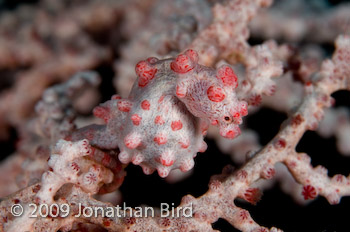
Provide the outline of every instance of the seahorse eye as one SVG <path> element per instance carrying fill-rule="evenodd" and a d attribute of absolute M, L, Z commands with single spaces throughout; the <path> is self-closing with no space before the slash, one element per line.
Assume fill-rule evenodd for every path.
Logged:
<path fill-rule="evenodd" d="M 230 122 L 232 121 L 231 117 L 227 116 L 226 117 L 225 115 L 224 120 L 229 123 Z"/>

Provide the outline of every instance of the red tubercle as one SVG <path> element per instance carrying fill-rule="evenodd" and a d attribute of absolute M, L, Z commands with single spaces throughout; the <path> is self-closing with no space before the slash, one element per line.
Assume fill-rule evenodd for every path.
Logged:
<path fill-rule="evenodd" d="M 299 114 L 295 115 L 292 119 L 291 123 L 293 127 L 299 126 L 299 125 L 305 121 L 303 117 Z"/>
<path fill-rule="evenodd" d="M 186 172 L 192 169 L 194 165 L 194 163 L 193 159 L 187 159 L 189 160 L 184 160 L 180 166 L 180 170 L 183 172 Z"/>
<path fill-rule="evenodd" d="M 179 120 L 175 121 L 172 121 L 171 125 L 171 129 L 174 131 L 181 130 L 183 126 L 182 122 Z"/>
<path fill-rule="evenodd" d="M 214 86 L 210 86 L 207 91 L 207 95 L 210 101 L 216 102 L 220 102 L 224 100 L 225 98 L 226 97 L 223 89 L 219 87 Z"/>
<path fill-rule="evenodd" d="M 262 98 L 260 94 L 255 94 L 251 96 L 248 101 L 249 101 L 249 104 L 253 106 L 257 106 L 261 104 Z"/>
<path fill-rule="evenodd" d="M 177 97 L 182 98 L 184 98 L 186 96 L 186 92 L 184 88 L 179 85 L 177 85 L 176 88 L 176 93 Z"/>
<path fill-rule="evenodd" d="M 245 192 L 243 198 L 244 196 L 244 199 L 250 203 L 255 205 L 261 198 L 261 194 L 262 195 L 259 189 L 257 188 L 248 188 Z"/>
<path fill-rule="evenodd" d="M 118 109 L 123 112 L 129 112 L 132 106 L 132 103 L 126 100 L 119 100 L 117 104 Z"/>
<path fill-rule="evenodd" d="M 144 165 L 141 166 L 144 173 L 144 174 L 148 175 L 152 174 L 155 170 L 154 168 Z"/>
<path fill-rule="evenodd" d="M 270 179 L 274 177 L 275 173 L 276 172 L 274 167 L 268 167 L 264 169 L 261 174 L 262 178 L 266 179 Z"/>
<path fill-rule="evenodd" d="M 217 121 L 219 120 L 215 120 L 215 119 L 211 121 L 211 125 L 218 125 L 219 122 Z"/>
<path fill-rule="evenodd" d="M 150 110 L 150 104 L 148 100 L 143 100 L 141 103 L 141 108 L 144 110 Z"/>
<path fill-rule="evenodd" d="M 222 65 L 218 70 L 216 76 L 219 80 L 221 80 L 225 87 L 226 86 L 230 86 L 234 88 L 236 88 L 238 85 L 238 79 L 235 73 L 232 68 L 226 65 Z"/>
<path fill-rule="evenodd" d="M 140 123 L 142 119 L 142 117 L 141 117 L 137 114 L 133 114 L 131 117 L 131 119 L 134 125 L 136 126 L 140 125 Z"/>
<path fill-rule="evenodd" d="M 112 95 L 111 100 L 117 100 L 122 99 L 120 95 L 114 94 L 116 95 Z"/>
<path fill-rule="evenodd" d="M 155 117 L 154 123 L 158 125 L 163 125 L 165 122 L 163 118 L 161 118 L 163 117 L 159 115 Z"/>
<path fill-rule="evenodd" d="M 183 74 L 188 72 L 192 70 L 195 66 L 195 65 L 194 61 L 190 58 L 190 56 L 183 54 L 181 54 L 177 56 L 174 61 L 171 62 L 170 66 L 173 71 L 177 73 Z"/>
<path fill-rule="evenodd" d="M 235 130 L 229 130 L 225 132 L 222 134 L 221 135 L 226 138 L 229 139 L 233 139 L 239 135 L 240 135 L 241 132 L 238 126 Z"/>
<path fill-rule="evenodd" d="M 106 124 L 110 119 L 110 109 L 106 107 L 100 106 L 98 106 L 94 108 L 93 111 L 94 116 L 95 116 L 104 120 Z"/>
<path fill-rule="evenodd" d="M 189 49 L 185 51 L 185 54 L 189 57 L 190 57 L 191 60 L 195 62 L 198 62 L 199 56 L 198 58 L 198 54 L 195 50 L 191 49 Z"/>
<path fill-rule="evenodd" d="M 190 144 L 189 141 L 190 140 L 183 140 L 185 141 L 180 141 L 179 143 L 181 146 L 181 148 L 186 149 L 188 148 Z"/>
<path fill-rule="evenodd" d="M 241 101 L 240 104 L 240 112 L 241 116 L 246 116 L 248 113 L 248 105 L 245 101 Z"/>
<path fill-rule="evenodd" d="M 138 134 L 132 133 L 130 134 L 128 134 L 124 139 L 124 143 L 126 147 L 130 149 L 134 149 L 140 145 L 141 143 L 141 138 Z"/>
<path fill-rule="evenodd" d="M 233 114 L 232 117 L 234 123 L 237 124 L 241 124 L 242 123 L 242 119 L 240 114 L 241 113 L 237 112 Z"/>
<path fill-rule="evenodd" d="M 206 142 L 205 141 L 201 141 L 200 144 L 199 149 L 198 147 L 198 152 L 204 153 L 207 149 L 208 146 Z"/>
<path fill-rule="evenodd" d="M 317 190 L 311 185 L 307 185 L 303 187 L 302 195 L 303 195 L 305 200 L 312 199 L 316 198 L 317 194 Z"/>
<path fill-rule="evenodd" d="M 168 152 L 166 152 L 162 154 L 159 158 L 159 162 L 164 166 L 169 167 L 173 165 L 175 161 L 173 157 L 172 158 L 172 153 Z"/>
<path fill-rule="evenodd" d="M 149 57 L 148 59 L 147 57 L 147 62 L 149 62 L 151 64 L 156 64 L 154 63 L 158 62 L 158 58 L 154 57 Z"/>
<path fill-rule="evenodd" d="M 236 112 L 238 113 L 236 113 L 231 117 L 236 118 L 240 118 L 240 113 Z"/>
<path fill-rule="evenodd" d="M 125 151 L 121 151 L 118 155 L 118 158 L 121 163 L 126 164 L 130 162 L 130 158 L 129 154 Z"/>
<path fill-rule="evenodd" d="M 154 78 L 157 71 L 158 70 L 149 63 L 150 62 L 145 61 L 141 61 L 136 65 L 135 70 L 136 73 L 139 77 L 138 85 L 141 87 L 142 87 L 146 86 L 149 82 L 150 81 Z"/>
<path fill-rule="evenodd" d="M 144 157 L 141 153 L 137 153 L 139 154 L 134 155 L 131 160 L 133 164 L 138 165 L 144 161 Z"/>
<path fill-rule="evenodd" d="M 161 133 L 159 134 L 155 137 L 154 138 L 154 143 L 155 141 L 158 145 L 162 145 L 167 143 L 167 139 L 166 135 L 165 135 Z"/>
<path fill-rule="evenodd" d="M 281 138 L 280 138 L 274 143 L 274 147 L 278 150 L 281 150 L 285 148 L 287 143 L 285 139 Z"/>
<path fill-rule="evenodd" d="M 167 167 L 172 166 L 174 164 L 174 160 L 166 160 L 160 159 L 161 164 Z"/>

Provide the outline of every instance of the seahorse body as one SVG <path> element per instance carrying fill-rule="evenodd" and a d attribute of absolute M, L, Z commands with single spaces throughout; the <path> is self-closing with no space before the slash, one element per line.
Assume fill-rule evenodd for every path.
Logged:
<path fill-rule="evenodd" d="M 197 64 L 196 52 L 189 50 L 184 54 L 180 55 L 175 59 L 159 60 L 153 57 L 138 63 L 135 68 L 138 77 L 127 99 L 122 99 L 117 95 L 94 109 L 95 116 L 102 118 L 106 122 L 106 126 L 91 126 L 81 129 L 79 133 L 89 139 L 91 144 L 102 149 L 120 149 L 119 160 L 124 163 L 131 163 L 141 166 L 145 174 L 150 174 L 156 169 L 161 177 L 166 177 L 172 169 L 190 170 L 194 165 L 194 158 L 198 152 L 204 152 L 207 146 L 203 139 L 209 122 L 220 126 L 221 134 L 229 139 L 238 135 L 238 126 L 241 122 L 241 116 L 246 115 L 246 103 L 237 100 L 233 91 L 237 84 L 237 79 L 228 86 L 218 76 L 223 68 L 216 70 Z M 231 75 L 234 70 L 224 65 L 225 70 Z M 230 122 L 226 121 L 225 117 L 230 117 Z M 76 133 L 72 138 L 79 137 Z M 185 57 L 185 63 L 181 58 Z"/>

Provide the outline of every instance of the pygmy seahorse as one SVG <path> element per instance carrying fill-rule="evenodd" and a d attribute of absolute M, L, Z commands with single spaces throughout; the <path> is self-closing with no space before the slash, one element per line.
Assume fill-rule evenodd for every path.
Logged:
<path fill-rule="evenodd" d="M 193 168 L 194 164 L 194 158 L 198 152 L 204 152 L 207 146 L 203 139 L 210 124 L 219 126 L 221 136 L 232 139 L 241 133 L 238 125 L 242 123 L 242 117 L 247 115 L 247 103 L 236 98 L 235 89 L 238 85 L 237 78 L 232 68 L 227 65 L 220 66 L 217 70 L 198 64 L 198 54 L 192 50 L 188 50 L 184 53 L 179 55 L 175 58 L 162 60 L 152 57 L 138 63 L 135 70 L 138 77 L 127 99 L 122 99 L 117 95 L 112 96 L 111 100 L 104 103 L 94 109 L 94 115 L 104 120 L 107 125 L 93 125 L 81 129 L 72 135 L 71 139 L 79 139 L 83 137 L 89 139 L 91 144 L 101 149 L 114 149 L 119 148 L 120 152 L 118 158 L 123 163 L 131 163 L 141 166 L 145 174 L 150 174 L 157 170 L 160 177 L 167 177 L 172 169 L 179 169 L 185 172 Z"/>

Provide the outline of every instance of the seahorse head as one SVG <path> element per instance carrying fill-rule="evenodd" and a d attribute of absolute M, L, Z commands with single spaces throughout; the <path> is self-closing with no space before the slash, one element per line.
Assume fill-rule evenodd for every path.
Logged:
<path fill-rule="evenodd" d="M 240 130 L 238 125 L 242 123 L 242 117 L 247 115 L 247 103 L 238 99 L 237 98 L 235 91 L 238 85 L 237 77 L 234 72 L 232 68 L 227 65 L 223 65 L 216 70 L 215 77 L 211 79 L 210 83 L 206 90 L 206 95 L 207 99 L 206 104 L 209 105 L 211 110 L 206 115 L 206 117 L 212 125 L 217 125 L 220 129 L 220 133 L 223 137 L 232 139 L 240 134 Z"/>
<path fill-rule="evenodd" d="M 198 56 L 196 52 L 192 50 L 187 50 L 184 54 L 180 54 L 171 64 L 171 69 L 179 75 L 178 81 L 176 87 L 176 95 L 186 106 L 189 111 L 194 115 L 220 128 L 220 134 L 224 137 L 232 139 L 240 134 L 240 130 L 238 125 L 242 123 L 242 117 L 247 115 L 247 103 L 238 99 L 235 92 L 238 85 L 237 76 L 231 67 L 227 65 L 223 65 L 216 70 L 202 65 L 198 64 Z"/>

